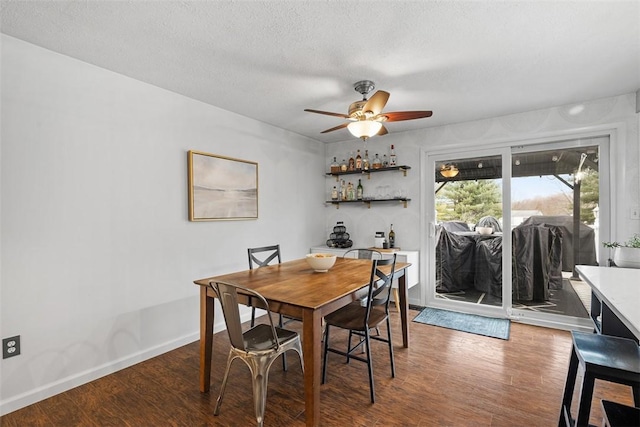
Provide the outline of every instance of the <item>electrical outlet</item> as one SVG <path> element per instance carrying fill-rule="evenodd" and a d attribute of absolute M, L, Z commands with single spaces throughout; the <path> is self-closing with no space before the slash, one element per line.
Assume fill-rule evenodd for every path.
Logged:
<path fill-rule="evenodd" d="M 2 358 L 5 359 L 11 357 L 16 356 L 20 354 L 20 335 L 8 338 L 2 339 Z"/>

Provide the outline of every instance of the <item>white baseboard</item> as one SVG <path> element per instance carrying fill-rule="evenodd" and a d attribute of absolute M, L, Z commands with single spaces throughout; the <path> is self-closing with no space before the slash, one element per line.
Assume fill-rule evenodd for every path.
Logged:
<path fill-rule="evenodd" d="M 83 372 L 66 377 L 5 400 L 0 401 L 0 416 L 4 415 L 82 385 L 154 357 L 201 339 L 198 331 L 157 346 L 102 365 Z M 214 325 L 214 333 L 226 330 L 224 319 Z M 250 320 L 250 312 L 242 316 L 243 321 Z M 194 388 L 198 388 L 198 384 L 194 382 Z"/>

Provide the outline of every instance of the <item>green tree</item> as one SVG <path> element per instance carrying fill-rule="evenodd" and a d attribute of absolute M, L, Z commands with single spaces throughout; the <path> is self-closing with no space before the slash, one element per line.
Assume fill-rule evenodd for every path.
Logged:
<path fill-rule="evenodd" d="M 583 176 L 580 187 L 580 195 L 581 199 L 580 214 L 581 221 L 587 224 L 593 224 L 595 217 L 593 210 L 599 203 L 599 172 L 592 169 L 588 168 L 583 171 Z"/>
<path fill-rule="evenodd" d="M 436 203 L 436 209 L 438 213 L 438 218 L 443 221 L 454 220 L 458 220 L 470 223 L 477 223 L 479 219 L 485 216 L 493 216 L 497 218 L 502 217 L 501 196 L 501 191 L 499 185 L 493 180 L 481 180 L 477 181 L 462 181 L 449 183 L 441 190 Z"/>

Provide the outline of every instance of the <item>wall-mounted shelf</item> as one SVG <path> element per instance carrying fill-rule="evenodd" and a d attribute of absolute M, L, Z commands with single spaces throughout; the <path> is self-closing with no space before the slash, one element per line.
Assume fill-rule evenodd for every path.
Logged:
<path fill-rule="evenodd" d="M 395 166 L 375 169 L 363 170 L 357 170 L 341 172 L 329 172 L 325 174 L 328 176 L 335 176 L 337 182 L 339 180 L 339 176 L 344 175 L 367 175 L 367 178 L 370 179 L 370 174 L 372 173 L 394 171 L 398 171 L 402 172 L 405 177 L 408 170 L 412 168 L 409 166 L 404 165 L 400 166 Z"/>
<path fill-rule="evenodd" d="M 374 199 L 352 200 L 330 200 L 325 203 L 330 203 L 336 205 L 336 209 L 339 209 L 339 204 L 355 203 L 366 204 L 369 209 L 371 208 L 371 203 L 388 203 L 393 202 L 398 203 L 402 203 L 404 208 L 407 208 L 407 203 L 412 199 L 406 198 L 392 198 L 388 199 Z"/>

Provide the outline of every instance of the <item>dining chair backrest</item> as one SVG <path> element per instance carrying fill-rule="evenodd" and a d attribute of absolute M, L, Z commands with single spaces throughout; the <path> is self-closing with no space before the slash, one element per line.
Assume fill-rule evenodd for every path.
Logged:
<path fill-rule="evenodd" d="M 262 343 L 261 350 L 265 350 L 270 348 L 277 349 L 279 345 L 276 332 L 270 311 L 266 300 L 262 295 L 255 291 L 235 284 L 224 282 L 216 282 L 212 281 L 209 285 L 213 288 L 220 302 L 224 316 L 228 334 L 231 344 L 234 348 L 246 351 L 251 350 L 249 343 L 246 342 L 243 336 L 242 323 L 240 316 L 238 295 L 241 294 L 255 298 L 256 304 L 268 312 L 267 313 L 272 333 L 271 337 L 266 337 L 266 341 L 270 341 L 271 345 Z M 265 337 L 261 337 L 264 342 Z"/>
<path fill-rule="evenodd" d="M 371 249 L 359 248 L 349 250 L 343 254 L 343 258 L 347 258 L 368 259 L 372 260 L 375 259 L 382 259 L 382 253 L 376 250 Z"/>
<path fill-rule="evenodd" d="M 370 313 L 373 308 L 382 306 L 386 314 L 389 315 L 389 308 L 392 289 L 392 282 L 395 271 L 396 257 L 398 256 L 394 253 L 391 258 L 386 259 L 374 260 L 372 262 L 371 276 L 368 288 L 366 316 L 366 323 L 368 324 Z M 392 266 L 388 274 L 382 272 L 379 267 L 388 265 Z"/>
<path fill-rule="evenodd" d="M 248 248 L 249 269 L 254 269 L 254 264 L 258 267 L 262 267 L 267 265 L 277 258 L 278 263 L 281 263 L 281 256 L 279 244 L 278 245 L 274 245 L 256 248 Z M 255 255 L 260 254 L 260 257 Z"/>

